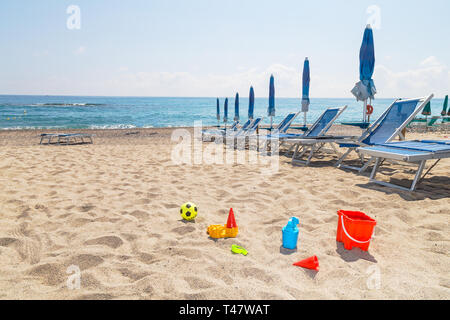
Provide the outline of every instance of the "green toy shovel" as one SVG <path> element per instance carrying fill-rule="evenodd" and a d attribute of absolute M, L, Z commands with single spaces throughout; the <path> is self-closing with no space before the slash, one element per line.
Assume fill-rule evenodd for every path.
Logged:
<path fill-rule="evenodd" d="M 231 246 L 231 251 L 236 254 L 242 254 L 246 256 L 248 253 L 249 252 L 242 247 L 237 245 L 232 244 L 234 245 Z"/>

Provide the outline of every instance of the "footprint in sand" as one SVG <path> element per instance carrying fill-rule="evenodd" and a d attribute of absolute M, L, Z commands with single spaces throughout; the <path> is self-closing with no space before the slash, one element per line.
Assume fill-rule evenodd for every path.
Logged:
<path fill-rule="evenodd" d="M 214 285 L 213 283 L 203 279 L 203 278 L 191 276 L 186 276 L 188 277 L 184 277 L 184 279 L 188 284 L 191 289 L 208 289 L 214 287 Z"/>
<path fill-rule="evenodd" d="M 6 247 L 13 243 L 17 242 L 19 240 L 15 238 L 11 238 L 5 237 L 7 238 L 0 238 L 0 246 Z"/>
<path fill-rule="evenodd" d="M 88 223 L 93 222 L 93 220 L 91 219 L 82 218 L 78 218 L 70 222 L 70 225 L 73 227 L 79 227 L 83 226 Z"/>
<path fill-rule="evenodd" d="M 266 283 L 273 283 L 274 281 L 273 277 L 263 270 L 258 268 L 248 267 L 249 268 L 244 268 L 240 270 L 240 271 L 245 277 L 257 279 Z"/>
<path fill-rule="evenodd" d="M 87 212 L 90 211 L 95 208 L 95 206 L 91 204 L 87 203 L 89 204 L 85 204 L 79 207 L 79 210 L 83 212 Z"/>
<path fill-rule="evenodd" d="M 95 289 L 97 290 L 104 287 L 100 281 L 93 275 L 92 274 L 83 272 L 82 274 L 81 281 L 81 287 L 84 289 Z"/>
<path fill-rule="evenodd" d="M 42 246 L 40 237 L 32 232 L 28 228 L 28 223 L 22 223 L 10 233 L 18 240 L 14 242 L 15 249 L 19 254 L 22 260 L 28 260 L 31 264 L 35 264 L 40 261 L 41 251 Z"/>
<path fill-rule="evenodd" d="M 169 248 L 169 251 L 165 251 L 164 254 L 170 253 L 169 255 L 182 256 L 183 256 L 189 259 L 197 260 L 202 258 L 203 256 L 200 249 L 194 249 L 176 248 Z"/>
<path fill-rule="evenodd" d="M 143 198 L 138 200 L 137 199 L 136 204 L 150 204 L 151 202 L 152 201 L 148 198 Z M 150 197 L 152 198 L 155 196 Z"/>
<path fill-rule="evenodd" d="M 192 226 L 180 226 L 182 227 L 178 227 L 171 230 L 171 232 L 173 232 L 179 235 L 184 235 L 191 232 L 195 231 L 195 228 Z"/>
<path fill-rule="evenodd" d="M 151 264 L 160 261 L 161 259 L 156 258 L 156 256 L 155 255 L 143 252 L 142 252 L 138 254 L 138 260 L 144 263 L 149 264 Z"/>
<path fill-rule="evenodd" d="M 123 276 L 135 281 L 139 280 L 149 275 L 149 273 L 147 272 L 135 272 L 128 268 L 119 268 L 118 270 Z"/>
<path fill-rule="evenodd" d="M 143 221 L 148 220 L 149 216 L 149 213 L 146 212 L 141 210 L 136 210 L 128 214 L 136 218 L 140 221 Z"/>
<path fill-rule="evenodd" d="M 59 284 L 65 281 L 66 277 L 65 273 L 63 271 L 64 268 L 59 264 L 55 264 L 47 263 L 48 264 L 43 264 L 35 267 L 28 271 L 28 275 L 40 278 L 42 282 L 46 285 L 50 286 L 54 286 Z"/>
<path fill-rule="evenodd" d="M 172 209 L 180 207 L 178 206 L 180 205 L 173 203 L 163 203 L 164 208 L 168 209 Z"/>
<path fill-rule="evenodd" d="M 273 234 L 278 234 L 280 230 L 280 226 L 269 226 L 265 228 L 265 233 L 267 237 L 275 235 Z"/>
<path fill-rule="evenodd" d="M 21 213 L 16 217 L 19 219 L 25 219 L 30 218 L 30 214 L 31 208 L 28 206 L 20 206 L 18 210 Z"/>
<path fill-rule="evenodd" d="M 154 285 L 153 279 L 152 276 L 147 276 L 133 283 L 133 287 L 138 289 L 139 291 L 144 293 L 146 295 L 144 296 L 149 296 L 153 295 L 154 291 L 153 285 Z"/>
<path fill-rule="evenodd" d="M 432 231 L 426 233 L 426 240 L 433 241 L 445 241 L 446 239 L 440 233 Z"/>
<path fill-rule="evenodd" d="M 99 256 L 90 254 L 80 254 L 78 255 L 73 257 L 68 260 L 65 264 L 65 266 L 75 265 L 79 267 L 81 271 L 82 270 L 85 270 L 94 267 L 103 263 L 104 259 Z"/>
<path fill-rule="evenodd" d="M 439 281 L 439 285 L 446 288 L 450 289 L 450 279 L 442 279 Z"/>
<path fill-rule="evenodd" d="M 273 218 L 275 219 L 268 220 L 263 222 L 263 224 L 268 225 L 280 224 L 280 223 L 284 222 L 285 219 L 281 218 Z"/>
<path fill-rule="evenodd" d="M 123 244 L 123 240 L 120 238 L 116 236 L 105 236 L 93 239 L 92 239 L 85 242 L 86 245 L 104 245 L 109 247 L 115 249 L 119 247 Z"/>
<path fill-rule="evenodd" d="M 261 291 L 257 293 L 257 299 L 268 300 L 282 300 L 285 298 L 281 296 L 271 292 L 263 291 Z"/>
<path fill-rule="evenodd" d="M 38 210 L 48 211 L 48 209 L 45 205 L 37 203 L 34 207 L 37 211 Z"/>
<path fill-rule="evenodd" d="M 114 296 L 110 294 L 98 293 L 93 293 L 91 294 L 87 294 L 81 295 L 75 298 L 75 299 L 80 300 L 110 300 L 114 298 Z"/>
<path fill-rule="evenodd" d="M 17 242 L 16 249 L 19 254 L 23 260 L 28 260 L 30 264 L 34 264 L 39 263 L 41 254 L 41 243 L 30 239 L 22 239 Z"/>

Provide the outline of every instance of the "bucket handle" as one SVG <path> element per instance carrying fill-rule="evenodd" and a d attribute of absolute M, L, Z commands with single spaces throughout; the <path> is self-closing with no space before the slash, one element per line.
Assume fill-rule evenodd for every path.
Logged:
<path fill-rule="evenodd" d="M 342 228 L 347 237 L 351 239 L 353 241 L 358 243 L 363 244 L 370 242 L 371 238 L 370 238 L 366 241 L 360 241 L 355 239 L 351 236 L 350 236 L 345 227 L 344 222 L 344 218 L 342 214 L 341 216 L 341 220 Z"/>

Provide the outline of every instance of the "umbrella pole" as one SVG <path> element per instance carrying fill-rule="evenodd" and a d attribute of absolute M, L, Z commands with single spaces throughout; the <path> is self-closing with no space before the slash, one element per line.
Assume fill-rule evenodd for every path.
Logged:
<path fill-rule="evenodd" d="M 364 100 L 363 111 L 363 120 L 364 124 L 366 121 L 367 115 L 366 111 L 367 113 L 367 100 L 368 99 Z"/>
<path fill-rule="evenodd" d="M 305 110 L 304 115 L 304 126 L 306 129 L 307 121 L 307 115 Z"/>
<path fill-rule="evenodd" d="M 271 118 L 270 125 L 270 131 L 272 131 L 273 119 L 272 115 L 270 118 Z"/>

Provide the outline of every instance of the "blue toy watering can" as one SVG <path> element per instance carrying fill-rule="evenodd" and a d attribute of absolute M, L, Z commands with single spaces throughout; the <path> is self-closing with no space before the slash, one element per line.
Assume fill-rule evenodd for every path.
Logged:
<path fill-rule="evenodd" d="M 282 237 L 283 247 L 287 249 L 294 249 L 298 246 L 297 245 L 299 230 L 297 226 L 299 223 L 299 219 L 295 217 L 291 217 L 288 222 L 286 226 L 282 228 Z"/>

